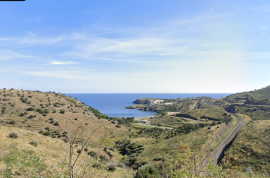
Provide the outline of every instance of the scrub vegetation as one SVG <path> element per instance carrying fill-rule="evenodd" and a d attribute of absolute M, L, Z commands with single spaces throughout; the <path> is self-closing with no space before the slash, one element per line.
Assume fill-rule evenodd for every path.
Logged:
<path fill-rule="evenodd" d="M 214 99 L 207 97 L 164 100 L 155 105 L 150 98 L 139 99 L 135 101 L 136 105 L 128 108 L 135 108 L 147 111 L 154 111 L 158 114 L 153 117 L 137 119 L 132 117 L 122 118 L 108 117 L 97 110 L 71 97 L 59 93 L 9 89 L 0 89 L 0 133 L 2 137 L 0 144 L 1 149 L 0 164 L 0 176 L 5 177 L 108 177 L 116 178 L 121 177 L 229 177 L 247 177 L 251 174 L 255 177 L 267 177 L 269 173 L 269 144 L 270 108 L 267 104 L 270 98 L 269 87 L 260 90 L 232 95 L 225 98 Z M 203 161 L 220 141 L 236 124 L 236 118 L 227 111 L 236 112 L 244 118 L 246 124 L 226 153 L 220 166 L 210 162 L 206 167 L 199 167 Z"/>

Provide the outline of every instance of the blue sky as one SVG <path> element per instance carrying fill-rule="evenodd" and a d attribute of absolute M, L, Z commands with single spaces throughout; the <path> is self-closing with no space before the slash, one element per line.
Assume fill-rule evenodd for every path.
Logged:
<path fill-rule="evenodd" d="M 182 93 L 230 93 L 257 89 L 269 85 L 270 63 L 270 2 L 261 0 L 256 1 L 250 0 L 180 0 L 106 0 L 102 1 L 86 0 L 27 0 L 23 2 L 0 2 L 0 87 L 60 92 L 65 93 Z"/>

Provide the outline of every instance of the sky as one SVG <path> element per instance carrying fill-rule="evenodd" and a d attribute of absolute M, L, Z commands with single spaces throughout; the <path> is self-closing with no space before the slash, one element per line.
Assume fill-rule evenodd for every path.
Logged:
<path fill-rule="evenodd" d="M 270 85 L 270 11 L 270 2 L 266 0 L 164 0 L 54 0 L 27 0 L 23 2 L 8 2 L 0 1 L 0 88 L 9 88 L 58 92 L 65 93 L 231 93 L 247 91 L 261 88 Z"/>

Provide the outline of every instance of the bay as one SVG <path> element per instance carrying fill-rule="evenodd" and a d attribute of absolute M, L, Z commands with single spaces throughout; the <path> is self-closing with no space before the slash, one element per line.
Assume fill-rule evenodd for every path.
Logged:
<path fill-rule="evenodd" d="M 164 99 L 170 99 L 185 98 L 205 96 L 216 98 L 224 97 L 230 95 L 229 93 L 68 93 L 65 95 L 75 98 L 84 103 L 99 110 L 103 114 L 107 115 L 110 117 L 143 117 L 152 116 L 156 114 L 155 112 L 150 112 L 133 109 L 127 109 L 124 107 L 134 105 L 132 102 L 139 98 L 143 98 Z"/>

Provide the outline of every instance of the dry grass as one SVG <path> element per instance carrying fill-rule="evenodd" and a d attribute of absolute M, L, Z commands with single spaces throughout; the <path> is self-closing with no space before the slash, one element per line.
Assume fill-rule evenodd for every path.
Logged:
<path fill-rule="evenodd" d="M 9 154 L 15 150 L 31 150 L 36 156 L 45 161 L 45 163 L 48 167 L 48 170 L 52 171 L 54 176 L 58 173 L 64 175 L 67 170 L 63 166 L 60 160 L 59 156 L 65 160 L 67 158 L 67 154 L 65 150 L 65 143 L 63 141 L 44 136 L 42 135 L 21 129 L 17 129 L 8 127 L 0 127 L 0 133 L 2 137 L 0 142 L 1 152 L 0 151 L 1 157 L 5 155 Z M 123 177 L 131 177 L 134 171 L 127 169 L 118 168 L 112 173 L 105 170 L 105 168 L 100 170 L 92 168 L 92 164 L 97 161 L 93 158 L 87 156 L 87 152 L 83 152 L 75 169 L 78 172 L 85 164 L 85 160 L 89 166 L 86 171 L 94 173 L 100 177 L 104 177 L 106 176 L 114 178 L 122 177 L 119 175 L 123 175 Z M 8 133 L 15 131 L 20 136 L 16 139 L 8 138 Z M 105 154 L 101 149 L 88 147 L 88 151 L 94 151 L 98 153 L 98 155 Z M 6 166 L 0 157 L 0 170 L 5 170 Z M 28 144 L 32 141 L 38 142 L 38 145 L 36 147 L 30 144 Z M 74 155 L 77 155 L 76 151 L 81 148 L 78 145 L 78 148 L 74 150 Z M 109 161 L 118 162 L 113 159 Z"/>
<path fill-rule="evenodd" d="M 97 130 L 91 139 L 88 146 L 88 151 L 94 151 L 98 153 L 97 156 L 104 155 L 109 160 L 109 156 L 102 150 L 104 146 L 112 145 L 114 141 L 126 133 L 127 129 L 124 127 L 118 128 L 110 122 L 104 119 L 100 119 L 95 116 L 88 106 L 74 98 L 69 97 L 62 94 L 37 92 L 20 90 L 0 90 L 0 109 L 5 111 L 0 116 L 1 135 L 7 135 L 12 131 L 16 131 L 19 135 L 19 139 L 11 139 L 5 136 L 4 136 L 3 141 L 0 145 L 2 149 L 1 155 L 10 153 L 13 144 L 16 148 L 31 150 L 41 158 L 45 160 L 45 163 L 53 168 L 60 164 L 60 160 L 57 155 L 68 158 L 63 146 L 65 137 L 61 135 L 66 131 L 66 123 L 71 133 L 80 125 L 82 125 L 82 129 L 79 133 L 77 142 L 78 146 L 77 149 L 80 149 L 80 142 L 87 138 L 94 130 Z M 114 172 L 109 172 L 103 169 L 101 171 L 94 169 L 99 176 L 122 177 L 118 175 L 123 175 L 123 177 L 129 177 L 135 172 L 131 170 L 117 168 Z M 57 138 L 59 134 L 53 134 L 48 137 L 37 133 L 41 131 L 45 132 L 47 127 L 51 133 L 55 132 L 59 132 L 60 138 Z M 45 114 L 34 111 L 26 111 L 30 107 L 43 110 L 47 109 L 49 113 Z M 121 158 L 118 153 L 112 153 L 115 155 L 110 161 L 119 162 Z M 36 148 L 28 143 L 32 141 L 38 142 L 38 146 Z M 80 158 L 89 158 L 84 151 Z M 20 98 L 27 98 L 27 102 L 23 103 Z M 59 113 L 61 109 L 65 110 L 64 114 Z M 79 165 L 83 163 L 84 159 L 80 159 Z M 20 116 L 23 112 L 27 112 L 25 116 Z M 35 115 L 36 117 L 30 118 L 31 115 Z M 60 125 L 53 125 L 57 122 Z M 11 125 L 9 121 L 14 121 Z"/>
<path fill-rule="evenodd" d="M 97 128 L 99 128 L 94 137 L 93 140 L 97 145 L 100 139 L 107 136 L 112 137 L 116 137 L 124 133 L 126 130 L 124 127 L 120 128 L 116 128 L 115 125 L 108 121 L 103 119 L 98 119 L 88 108 L 88 106 L 75 99 L 61 94 L 53 93 L 46 93 L 29 91 L 19 90 L 0 90 L 0 108 L 5 108 L 5 113 L 0 116 L 0 125 L 5 126 L 9 126 L 21 128 L 37 132 L 41 131 L 46 132 L 45 128 L 48 127 L 53 131 L 58 131 L 59 133 L 63 133 L 65 129 L 65 124 L 67 120 L 69 129 L 74 130 L 79 124 L 84 125 L 84 133 L 81 134 L 82 138 L 83 138 Z M 45 115 L 39 113 L 35 111 L 27 111 L 27 114 L 24 116 L 18 116 L 22 113 L 26 112 L 26 109 L 31 107 L 36 109 L 34 110 L 40 109 L 44 110 L 47 109 L 49 113 Z M 27 102 L 31 101 L 31 104 L 23 103 L 20 99 L 23 95 L 23 98 L 27 98 Z M 11 120 L 15 120 L 15 124 L 8 124 Z M 59 113 L 61 109 L 65 110 L 64 114 Z M 52 125 L 56 122 L 60 125 L 58 126 Z M 30 118 L 28 117 L 34 115 L 37 117 Z M 54 106 L 55 103 L 59 103 L 60 105 Z M 3 101 L 4 97 L 9 101 Z M 50 118 L 54 119 L 52 124 L 51 122 Z M 57 111 L 54 113 L 53 111 Z"/>

